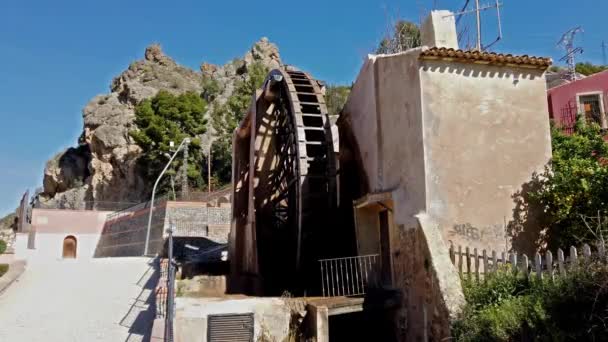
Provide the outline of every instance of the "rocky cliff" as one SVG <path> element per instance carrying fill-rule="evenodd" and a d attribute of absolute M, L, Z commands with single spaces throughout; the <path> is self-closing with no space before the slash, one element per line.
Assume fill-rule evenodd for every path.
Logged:
<path fill-rule="evenodd" d="M 136 128 L 134 122 L 135 117 L 134 108 L 142 100 L 153 96 L 160 90 L 166 90 L 175 94 L 190 91 L 196 92 L 204 96 L 208 82 L 203 82 L 204 79 L 212 81 L 216 93 L 211 102 L 206 115 L 218 104 L 225 102 L 232 93 L 237 82 L 246 79 L 248 68 L 253 63 L 260 63 L 271 69 L 282 65 L 277 47 L 262 37 L 243 57 L 232 61 L 222 66 L 202 62 L 199 72 L 179 65 L 172 59 L 164 54 L 159 45 L 149 46 L 146 50 L 144 59 L 132 63 L 128 68 L 112 81 L 109 94 L 95 96 L 83 109 L 83 131 L 78 141 L 78 145 L 58 154 L 48 161 L 44 173 L 43 190 L 37 197 L 40 206 L 68 208 L 80 208 L 84 206 L 112 207 L 118 202 L 141 202 L 149 196 L 151 180 L 142 179 L 137 169 L 137 161 L 141 153 L 140 147 L 136 145 L 129 135 L 129 131 Z M 207 139 L 212 139 L 213 129 Z"/>

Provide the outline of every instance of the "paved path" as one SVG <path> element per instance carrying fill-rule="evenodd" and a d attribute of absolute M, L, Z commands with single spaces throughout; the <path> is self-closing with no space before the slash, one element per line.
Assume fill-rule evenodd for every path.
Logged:
<path fill-rule="evenodd" d="M 107 258 L 88 261 L 53 261 L 46 263 L 28 263 L 25 272 L 0 297 L 0 341 L 57 342 L 72 342 L 105 341 L 112 342 L 135 341 L 149 341 L 154 315 L 153 290 L 158 278 L 152 258 Z"/>

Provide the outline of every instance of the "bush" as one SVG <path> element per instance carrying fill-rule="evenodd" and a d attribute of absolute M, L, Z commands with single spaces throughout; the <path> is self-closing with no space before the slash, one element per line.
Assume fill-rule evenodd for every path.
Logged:
<path fill-rule="evenodd" d="M 604 140 L 603 133 L 598 125 L 584 122 L 583 118 L 579 118 L 576 124 L 574 133 L 570 135 L 564 134 L 558 129 L 552 129 L 552 141 L 553 157 L 550 165 L 543 174 L 534 176 L 529 186 L 533 190 L 526 194 L 525 200 L 528 204 L 528 213 L 524 216 L 531 217 L 538 213 L 542 213 L 543 223 L 546 227 L 546 242 L 551 250 L 559 247 L 596 241 L 599 233 L 608 232 L 607 226 L 597 227 L 593 224 L 593 230 L 589 228 L 585 219 L 604 222 L 608 214 L 608 192 L 604 189 L 608 188 L 608 145 Z"/>
<path fill-rule="evenodd" d="M 0 277 L 4 275 L 8 270 L 9 269 L 9 265 L 7 264 L 0 264 Z"/>
<path fill-rule="evenodd" d="M 569 272 L 567 276 L 559 277 L 553 281 L 546 279 L 540 281 L 516 276 L 511 272 L 503 270 L 492 276 L 485 282 L 477 283 L 463 279 L 463 288 L 467 303 L 462 317 L 453 326 L 453 334 L 456 341 L 552 341 L 581 340 L 604 341 L 608 340 L 608 280 L 608 267 L 604 262 L 594 261 Z"/>
<path fill-rule="evenodd" d="M 2 254 L 6 251 L 7 247 L 7 245 L 5 241 L 1 240 L 0 241 L 0 254 Z"/>

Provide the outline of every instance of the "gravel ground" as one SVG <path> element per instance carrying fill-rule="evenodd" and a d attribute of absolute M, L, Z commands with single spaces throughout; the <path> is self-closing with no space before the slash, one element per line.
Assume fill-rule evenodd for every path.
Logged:
<path fill-rule="evenodd" d="M 153 290 L 158 278 L 152 259 L 146 258 L 108 258 L 89 261 L 64 260 L 41 263 L 29 263 L 23 275 L 0 296 L 0 341 L 55 342 L 70 342 L 107 341 L 111 342 L 134 341 L 149 341 L 154 315 Z"/>

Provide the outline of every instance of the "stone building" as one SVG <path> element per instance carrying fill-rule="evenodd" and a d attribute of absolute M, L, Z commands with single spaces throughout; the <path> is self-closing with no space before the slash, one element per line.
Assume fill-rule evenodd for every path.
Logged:
<path fill-rule="evenodd" d="M 391 55 L 370 55 L 362 67 L 338 122 L 340 137 L 341 186 L 344 190 L 342 204 L 354 203 L 356 229 L 357 255 L 378 254 L 382 264 L 382 287 L 398 289 L 403 295 L 401 307 L 394 318 L 396 335 L 403 341 L 438 340 L 449 336 L 449 320 L 457 315 L 464 300 L 458 276 L 449 258 L 448 251 L 450 244 L 502 252 L 511 248 L 507 227 L 518 220 L 514 196 L 535 172 L 541 172 L 551 157 L 550 131 L 547 111 L 545 71 L 551 64 L 551 59 L 474 51 L 459 51 L 454 18 L 449 11 L 433 11 L 422 27 L 422 47 Z"/>

